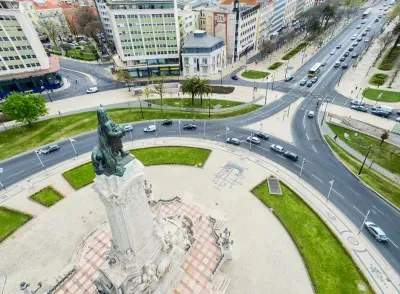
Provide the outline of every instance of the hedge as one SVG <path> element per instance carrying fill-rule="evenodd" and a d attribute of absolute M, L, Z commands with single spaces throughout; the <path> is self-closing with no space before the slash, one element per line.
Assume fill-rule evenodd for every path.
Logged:
<path fill-rule="evenodd" d="M 236 87 L 215 86 L 210 86 L 211 90 L 211 93 L 220 94 L 229 94 L 233 92 L 235 88 Z"/>
<path fill-rule="evenodd" d="M 303 49 L 307 46 L 308 43 L 306 42 L 302 42 L 293 49 L 287 53 L 287 54 L 282 57 L 282 60 L 288 60 L 290 59 Z"/>

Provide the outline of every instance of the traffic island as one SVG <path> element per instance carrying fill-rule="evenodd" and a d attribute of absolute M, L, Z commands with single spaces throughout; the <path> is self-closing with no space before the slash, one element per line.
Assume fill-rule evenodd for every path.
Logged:
<path fill-rule="evenodd" d="M 267 72 L 252 70 L 248 70 L 241 73 L 241 76 L 248 79 L 262 79 L 266 77 L 271 73 Z"/>
<path fill-rule="evenodd" d="M 59 201 L 63 199 L 63 196 L 51 186 L 49 186 L 30 196 L 29 198 L 34 201 L 46 207 L 50 207 L 55 204 Z"/>

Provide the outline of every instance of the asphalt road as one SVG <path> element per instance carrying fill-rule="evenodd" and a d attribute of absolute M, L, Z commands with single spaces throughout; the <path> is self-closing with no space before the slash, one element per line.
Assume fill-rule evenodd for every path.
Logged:
<path fill-rule="evenodd" d="M 246 139 L 252 131 L 243 128 L 246 124 L 258 122 L 286 108 L 300 97 L 306 97 L 296 112 L 293 123 L 294 146 L 272 137 L 266 141 L 262 141 L 259 145 L 251 144 L 251 151 L 266 157 L 295 173 L 299 173 L 301 162 L 305 159 L 304 169 L 301 177 L 325 196 L 329 193 L 330 180 L 334 180 L 333 189 L 329 200 L 341 210 L 355 225 L 360 226 L 367 211 L 371 210 L 369 220 L 377 223 L 386 233 L 391 241 L 386 243 L 378 243 L 364 228 L 362 232 L 366 235 L 396 271 L 400 274 L 400 225 L 400 216 L 399 212 L 363 185 L 331 154 L 329 149 L 324 143 L 319 132 L 316 119 L 309 119 L 305 116 L 309 110 L 315 110 L 317 98 L 327 98 L 335 103 L 344 103 L 346 98 L 334 92 L 334 86 L 340 78 L 341 70 L 333 68 L 333 64 L 353 42 L 349 38 L 356 33 L 360 34 L 363 30 L 357 30 L 356 26 L 360 21 L 356 20 L 318 52 L 294 74 L 295 80 L 289 83 L 279 82 L 274 84 L 287 93 L 281 99 L 273 102 L 257 111 L 243 116 L 221 120 L 207 122 L 204 130 L 204 121 L 196 121 L 198 129 L 194 131 L 180 131 L 178 122 L 174 121 L 173 126 L 165 127 L 158 124 L 158 133 L 144 133 L 143 128 L 150 124 L 143 122 L 133 124 L 135 130 L 124 137 L 124 141 L 134 140 L 139 140 L 143 138 L 177 136 L 203 138 L 224 142 L 226 135 L 226 125 L 230 129 L 227 136 L 236 137 L 242 141 L 241 145 L 250 149 Z M 0 181 L 7 187 L 43 169 L 35 152 L 32 152 L 1 162 L 0 167 L 4 168 L 4 173 L 0 174 Z M 60 150 L 49 155 L 39 154 L 45 167 L 49 167 L 71 158 L 75 155 L 69 140 L 59 141 Z M 318 82 L 311 88 L 301 87 L 298 82 L 305 77 L 312 65 L 328 58 L 328 63 L 320 74 Z M 75 138 L 75 148 L 79 155 L 91 151 L 97 140 L 97 134 L 93 132 Z M 100 71 L 94 69 L 103 66 L 81 64 L 81 71 L 94 75 L 98 82 L 105 87 L 115 87 L 116 82 L 111 81 L 104 70 Z M 278 144 L 299 155 L 299 162 L 293 162 L 269 149 L 271 144 Z M 373 27 L 370 33 L 369 38 L 380 29 L 382 22 L 372 23 Z M 364 29 L 373 22 L 378 11 L 376 8 L 362 29 Z M 62 60 L 62 67 L 73 67 L 73 70 L 78 70 L 75 64 Z M 338 44 L 342 44 L 342 48 L 336 51 L 333 57 L 329 54 Z M 253 86 L 252 82 L 236 81 L 239 85 Z M 358 45 L 357 50 L 361 50 L 366 45 L 362 42 Z M 268 84 L 260 83 L 260 88 L 265 88 Z M 182 124 L 192 122 L 182 120 Z M 252 95 L 252 89 L 249 89 L 249 95 Z"/>

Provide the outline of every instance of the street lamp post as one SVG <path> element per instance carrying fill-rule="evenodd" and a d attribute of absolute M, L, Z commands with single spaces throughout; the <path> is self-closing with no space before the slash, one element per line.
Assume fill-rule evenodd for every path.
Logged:
<path fill-rule="evenodd" d="M 73 142 L 77 142 L 72 138 L 69 138 L 69 140 L 73 148 L 75 154 L 77 157 L 77 153 L 75 148 Z"/>
<path fill-rule="evenodd" d="M 155 121 L 153 121 L 153 122 L 155 126 L 156 139 L 157 138 L 158 138 L 157 126 Z"/>
<path fill-rule="evenodd" d="M 273 91 L 274 82 L 275 74 L 274 72 L 273 77 L 271 88 Z"/>
<path fill-rule="evenodd" d="M 321 125 L 322 127 L 325 118 L 327 107 L 329 102 L 330 101 L 326 100 L 326 105 L 323 116 L 321 121 Z"/>
<path fill-rule="evenodd" d="M 265 106 L 267 101 L 267 97 L 268 83 L 268 77 L 265 79 L 267 79 L 266 88 L 265 102 Z"/>
<path fill-rule="evenodd" d="M 40 162 L 44 170 L 45 169 L 46 170 L 44 165 L 42 161 L 39 156 L 39 152 L 36 150 L 34 151 L 38 158 L 38 159 Z"/>
<path fill-rule="evenodd" d="M 203 137 L 205 141 L 205 139 L 206 125 L 206 124 L 205 120 L 204 123 L 204 132 Z"/>
<path fill-rule="evenodd" d="M 210 117 L 210 102 L 211 104 L 210 99 L 210 94 L 208 97 L 208 101 L 209 115 L 209 119 Z"/>
<path fill-rule="evenodd" d="M 142 119 L 144 119 L 143 109 L 142 108 L 141 101 L 140 97 L 138 97 L 140 106 Z"/>
<path fill-rule="evenodd" d="M 0 185 L 2 189 L 6 190 L 6 189 L 2 183 L 0 181 Z M 0 173 L 3 173 L 3 168 L 0 168 Z"/>
<path fill-rule="evenodd" d="M 327 198 L 326 203 L 328 203 L 330 196 L 332 188 L 334 181 L 333 179 L 332 181 L 328 182 L 331 184 L 330 187 Z"/>
<path fill-rule="evenodd" d="M 364 166 L 369 154 L 372 147 L 372 146 L 371 144 L 366 155 L 362 164 L 358 173 L 358 175 L 362 175 L 361 174 L 363 167 Z"/>
<path fill-rule="evenodd" d="M 344 71 L 343 67 L 341 73 L 341 74 L 339 78 L 338 85 L 339 85 Z"/>
<path fill-rule="evenodd" d="M 352 90 L 349 96 L 349 97 L 345 102 L 343 106 L 344 108 L 346 104 L 350 99 L 352 94 L 353 94 L 353 90 Z"/>
<path fill-rule="evenodd" d="M 378 102 L 382 95 L 382 94 L 381 92 L 378 96 L 378 97 L 376 101 L 375 106 L 376 106 Z"/>
<path fill-rule="evenodd" d="M 358 97 L 362 89 L 360 86 L 360 88 L 356 98 L 358 99 Z"/>
<path fill-rule="evenodd" d="M 299 177 L 300 179 L 302 175 L 302 174 L 305 161 L 306 161 L 304 157 L 303 159 L 300 172 Z"/>
<path fill-rule="evenodd" d="M 179 119 L 179 126 L 180 140 L 181 138 L 181 122 Z"/>
<path fill-rule="evenodd" d="M 369 209 L 364 219 L 362 224 L 359 229 L 358 234 L 359 235 L 364 225 L 368 218 L 368 216 L 370 212 L 370 211 Z"/>
<path fill-rule="evenodd" d="M 288 59 L 286 68 L 285 73 L 285 80 L 287 76 L 288 67 L 289 63 L 289 61 Z"/>
<path fill-rule="evenodd" d="M 222 87 L 222 69 L 217 70 L 220 72 L 220 83 Z"/>

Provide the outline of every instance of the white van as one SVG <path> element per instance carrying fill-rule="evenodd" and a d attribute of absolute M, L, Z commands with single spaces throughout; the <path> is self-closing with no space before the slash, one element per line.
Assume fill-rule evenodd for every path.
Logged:
<path fill-rule="evenodd" d="M 386 112 L 390 114 L 392 114 L 393 110 L 393 107 L 388 106 L 384 105 L 378 105 L 372 109 L 379 110 L 381 110 Z"/>
<path fill-rule="evenodd" d="M 144 128 L 144 132 L 154 132 L 158 129 L 156 129 L 156 125 L 149 125 L 148 127 Z"/>

